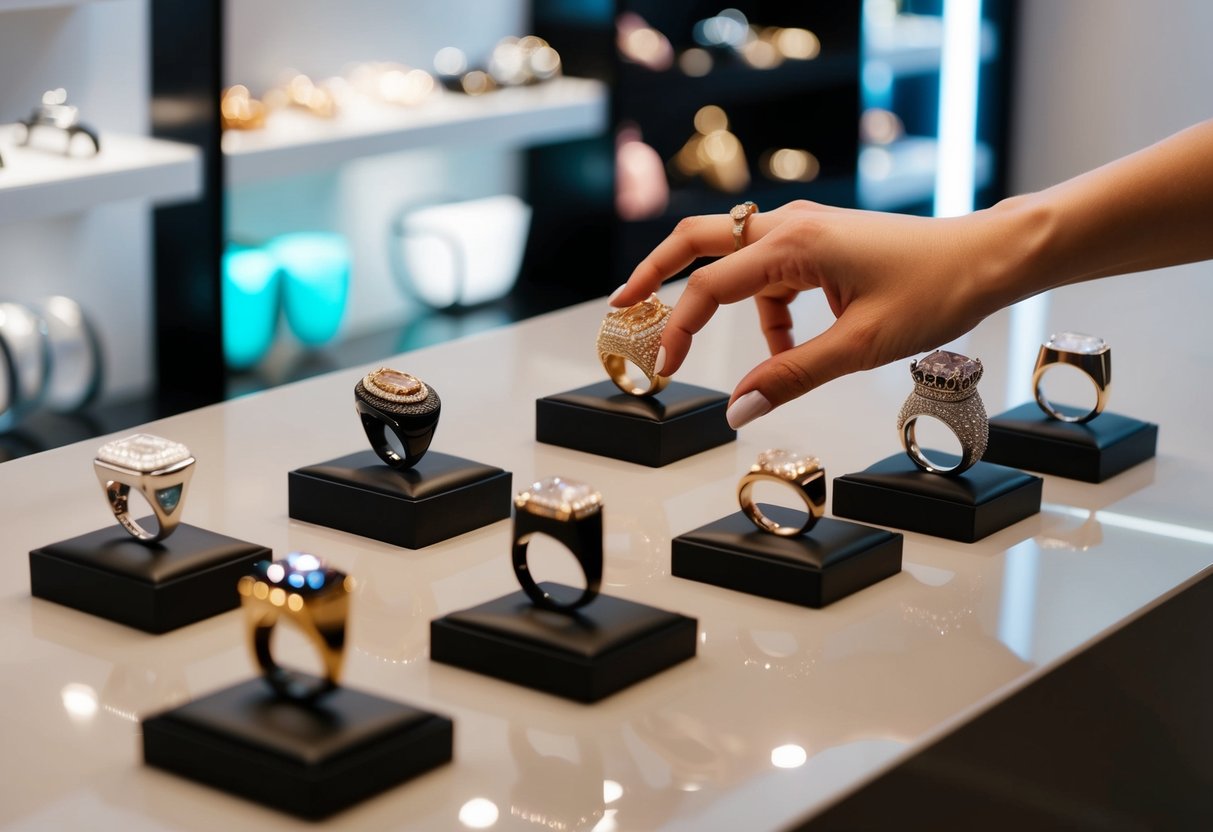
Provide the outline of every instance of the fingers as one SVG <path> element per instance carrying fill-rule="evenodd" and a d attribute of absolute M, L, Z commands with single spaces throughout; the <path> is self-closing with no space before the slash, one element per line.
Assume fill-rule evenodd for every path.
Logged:
<path fill-rule="evenodd" d="M 755 300 L 761 325 L 770 353 L 774 355 L 792 348 L 794 344 L 792 329 L 792 318 L 789 305 L 798 293 L 792 290 L 777 290 L 773 293 L 768 290 L 755 295 Z"/>
<path fill-rule="evenodd" d="M 865 367 L 866 344 L 853 325 L 840 318 L 830 328 L 803 344 L 776 354 L 756 367 L 738 384 L 726 415 L 730 425 L 735 429 L 827 382 Z"/>

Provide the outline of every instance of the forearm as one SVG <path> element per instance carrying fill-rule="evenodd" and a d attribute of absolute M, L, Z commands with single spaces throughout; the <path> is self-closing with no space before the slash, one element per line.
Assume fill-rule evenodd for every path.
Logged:
<path fill-rule="evenodd" d="M 1008 199 L 990 209 L 984 220 L 998 236 L 1003 258 L 988 277 L 990 294 L 999 306 L 1056 286 L 1107 276 L 1213 258 L 1213 119 L 1189 128 L 1141 151 L 1037 193 Z"/>

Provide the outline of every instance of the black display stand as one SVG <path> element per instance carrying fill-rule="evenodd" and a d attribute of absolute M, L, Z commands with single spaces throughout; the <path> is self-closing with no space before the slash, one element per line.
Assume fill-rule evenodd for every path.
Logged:
<path fill-rule="evenodd" d="M 755 595 L 813 608 L 823 607 L 901 571 L 903 535 L 832 518 L 823 518 L 805 535 L 782 537 L 758 530 L 744 513 L 740 511 L 675 538 L 672 542 L 672 575 Z M 797 525 L 797 512 L 785 507 L 762 505 L 763 513 L 782 525 Z"/>
<path fill-rule="evenodd" d="M 163 633 L 238 607 L 237 580 L 249 573 L 256 562 L 271 558 L 271 549 L 185 524 L 179 525 L 173 534 L 160 543 L 140 543 L 117 524 L 70 539 L 45 546 L 29 553 L 31 591 L 32 595 L 152 633 Z M 153 518 L 144 518 L 137 522 L 151 523 Z"/>
<path fill-rule="evenodd" d="M 980 461 L 959 476 L 923 473 L 903 452 L 882 460 L 863 471 L 837 477 L 833 482 L 833 513 L 838 516 L 913 531 L 964 542 L 974 542 L 1039 512 L 1042 494 L 1042 479 L 1014 469 Z M 948 465 L 959 461 L 957 457 L 926 450 L 929 458 Z"/>
<path fill-rule="evenodd" d="M 990 419 L 989 445 L 984 457 L 988 461 L 1083 481 L 1098 483 L 1156 456 L 1158 425 L 1106 411 L 1085 424 L 1069 423 L 1048 417 L 1035 403 L 1027 403 Z M 1068 415 L 1081 416 L 1082 410 L 1058 405 L 1058 410 Z"/>
<path fill-rule="evenodd" d="M 610 596 L 601 596 L 571 615 L 537 608 L 521 590 L 469 609 L 454 612 L 431 622 L 431 659 L 581 702 L 595 702 L 696 655 L 697 620 L 685 616 Z M 547 582 L 539 586 L 561 600 L 580 594 L 580 590 Z"/>
<path fill-rule="evenodd" d="M 143 721 L 143 750 L 145 763 L 311 820 L 322 818 L 452 760 L 453 724 L 448 718 L 355 690 L 340 687 L 309 706 L 277 697 L 262 679 L 254 678 Z"/>
<path fill-rule="evenodd" d="M 674 382 L 656 396 L 642 397 L 625 394 L 610 380 L 539 399 L 536 403 L 536 441 L 653 467 L 659 467 L 735 440 L 736 434 L 725 418 L 729 396 L 716 390 Z"/>
<path fill-rule="evenodd" d="M 383 463 L 370 449 L 291 471 L 288 477 L 289 517 L 412 549 L 422 548 L 509 517 L 512 503 L 512 476 L 502 469 L 430 450 L 412 469 L 396 470 Z"/>

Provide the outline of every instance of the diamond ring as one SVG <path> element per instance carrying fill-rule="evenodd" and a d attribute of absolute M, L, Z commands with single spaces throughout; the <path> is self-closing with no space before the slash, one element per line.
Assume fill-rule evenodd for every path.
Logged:
<path fill-rule="evenodd" d="M 253 574 L 241 578 L 237 587 L 245 614 L 251 653 L 267 682 L 280 696 L 301 701 L 309 701 L 337 687 L 343 666 L 346 626 L 353 580 L 343 573 L 327 566 L 314 555 L 296 552 L 279 561 L 262 561 L 255 565 Z M 325 676 L 321 678 L 283 668 L 276 663 L 271 652 L 271 638 L 274 628 L 282 617 L 296 626 L 316 648 L 324 665 Z"/>
<path fill-rule="evenodd" d="M 906 452 L 917 466 L 928 473 L 958 475 L 972 466 L 984 455 L 988 441 L 988 418 L 977 385 L 984 371 L 981 361 L 948 351 L 938 350 L 918 361 L 911 361 L 910 370 L 916 386 L 903 405 L 898 417 L 898 429 Z M 960 442 L 962 453 L 959 462 L 950 467 L 933 462 L 925 455 L 916 438 L 915 425 L 919 416 L 930 416 L 944 423 Z"/>
<path fill-rule="evenodd" d="M 1111 378 L 1111 358 L 1110 347 L 1102 338 L 1075 332 L 1063 332 L 1052 336 L 1040 348 L 1033 375 L 1033 384 L 1036 401 L 1043 411 L 1051 417 L 1064 422 L 1084 423 L 1094 418 L 1103 411 L 1108 397 Z M 1089 378 L 1095 387 L 1096 399 L 1094 406 L 1086 413 L 1070 408 L 1063 410 L 1052 404 L 1044 394 L 1041 384 L 1043 376 L 1050 368 L 1063 364 L 1077 368 Z"/>
<path fill-rule="evenodd" d="M 733 207 L 730 211 L 729 216 L 733 223 L 732 231 L 735 252 L 744 246 L 743 236 L 746 222 L 751 215 L 758 212 L 758 206 L 752 201 L 746 201 Z"/>
<path fill-rule="evenodd" d="M 537 481 L 515 497 L 512 560 L 516 576 L 524 591 L 536 606 L 560 612 L 570 612 L 591 602 L 599 594 L 603 573 L 603 528 L 601 495 L 589 485 L 556 476 Z M 544 534 L 564 545 L 577 559 L 585 575 L 586 585 L 580 596 L 568 602 L 561 602 L 536 583 L 528 566 L 527 551 L 529 542 L 535 534 Z"/>
<path fill-rule="evenodd" d="M 654 395 L 668 384 L 668 378 L 654 373 L 656 360 L 661 344 L 661 336 L 673 310 L 654 294 L 645 300 L 625 309 L 612 311 L 605 317 L 597 337 L 597 351 L 604 368 L 614 383 L 624 392 L 637 396 Z M 627 365 L 629 361 L 643 372 L 649 383 L 647 388 L 638 386 L 629 376 Z"/>
<path fill-rule="evenodd" d="M 738 486 L 738 501 L 744 513 L 761 531 L 780 536 L 796 536 L 809 531 L 824 514 L 826 498 L 826 479 L 824 469 L 816 457 L 804 456 L 786 450 L 770 449 L 759 454 L 756 462 L 741 479 Z M 804 503 L 806 511 L 803 521 L 797 526 L 782 525 L 765 515 L 760 506 L 753 498 L 753 488 L 759 482 L 773 482 L 790 487 Z"/>
<path fill-rule="evenodd" d="M 376 454 L 392 468 L 405 469 L 413 467 L 425 454 L 432 440 L 440 414 L 441 402 L 436 391 L 413 375 L 382 366 L 368 374 L 355 385 L 355 405 L 368 440 Z"/>
<path fill-rule="evenodd" d="M 195 459 L 185 445 L 149 434 L 137 434 L 126 438 L 105 443 L 97 452 L 93 466 L 116 520 L 133 536 L 144 542 L 156 542 L 167 538 L 178 526 L 187 489 L 193 473 Z M 142 494 L 150 506 L 158 525 L 158 530 L 151 533 L 130 516 L 129 498 L 132 487 Z"/>

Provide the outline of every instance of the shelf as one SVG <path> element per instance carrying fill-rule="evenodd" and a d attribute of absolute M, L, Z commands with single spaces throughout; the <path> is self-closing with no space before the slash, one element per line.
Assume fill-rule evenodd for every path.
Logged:
<path fill-rule="evenodd" d="M 68 8 L 89 5 L 103 0 L 0 0 L 0 13 L 36 9 Z"/>
<path fill-rule="evenodd" d="M 934 72 L 940 68 L 943 33 L 942 18 L 936 16 L 903 14 L 895 16 L 890 23 L 864 21 L 863 36 L 865 47 L 865 61 L 878 61 L 887 65 L 894 75 L 904 76 Z M 983 62 L 997 57 L 998 39 L 994 25 L 987 21 L 982 21 L 980 55 Z"/>
<path fill-rule="evenodd" d="M 422 106 L 409 109 L 370 104 L 349 108 L 339 117 L 330 121 L 299 112 L 275 112 L 264 129 L 252 131 L 227 131 L 223 138 L 227 185 L 236 185 L 261 179 L 302 174 L 368 156 L 424 147 L 490 141 L 498 143 L 533 144 L 587 137 L 601 133 L 607 126 L 607 90 L 600 81 L 576 78 L 564 78 L 532 87 L 504 89 L 476 98 L 447 93 Z"/>
<path fill-rule="evenodd" d="M 907 137 L 888 145 L 868 145 L 863 148 L 860 155 L 858 196 L 861 207 L 874 210 L 894 210 L 932 200 L 934 195 L 937 146 L 935 138 Z M 993 170 L 993 159 L 991 150 L 987 145 L 978 143 L 975 159 L 975 188 L 980 189 L 989 183 Z"/>
<path fill-rule="evenodd" d="M 101 134 L 101 152 L 93 157 L 70 158 L 52 151 L 14 146 L 15 125 L 1 125 L 0 130 L 0 149 L 5 165 L 0 171 L 0 223 L 17 222 L 79 212 L 105 203 L 130 199 L 145 199 L 157 202 L 192 199 L 200 193 L 202 173 L 201 153 L 193 146 L 148 137 L 116 134 Z"/>

